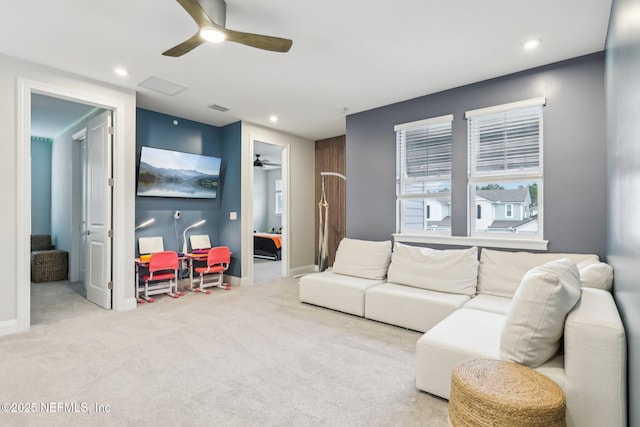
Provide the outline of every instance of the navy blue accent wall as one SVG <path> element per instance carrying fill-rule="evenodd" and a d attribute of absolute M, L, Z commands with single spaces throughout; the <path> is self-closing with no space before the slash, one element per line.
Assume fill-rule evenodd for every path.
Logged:
<path fill-rule="evenodd" d="M 223 201 L 225 193 L 238 193 L 234 196 L 227 196 L 231 200 L 236 197 L 239 205 L 240 196 L 238 191 L 230 191 L 226 188 L 227 182 L 235 182 L 234 174 L 240 174 L 235 165 L 240 163 L 240 151 L 236 152 L 224 149 L 224 145 L 240 145 L 240 133 L 223 132 L 222 128 L 142 109 L 137 109 L 136 149 L 137 157 L 136 163 L 139 167 L 141 147 L 145 146 L 222 158 L 219 193 L 215 200 L 206 199 L 169 198 L 136 196 L 136 226 L 150 218 L 155 218 L 155 223 L 136 231 L 136 254 L 138 254 L 137 240 L 141 237 L 152 237 L 159 236 L 163 238 L 165 249 L 181 252 L 183 244 L 183 232 L 186 227 L 202 219 L 207 220 L 204 225 L 190 229 L 187 233 L 187 241 L 190 234 L 209 234 L 212 245 L 227 245 L 228 239 L 222 237 L 222 231 L 226 234 L 228 214 L 225 216 L 223 211 L 231 201 Z M 231 274 L 235 275 L 236 263 L 239 276 L 240 262 L 232 263 Z M 173 213 L 177 210 L 182 211 L 179 220 L 174 220 Z M 232 251 L 240 254 L 239 246 Z"/>
<path fill-rule="evenodd" d="M 396 230 L 395 149 L 394 125 L 453 113 L 452 232 L 453 236 L 466 236 L 467 230 L 467 123 L 464 117 L 465 111 L 545 96 L 548 104 L 544 107 L 544 237 L 549 240 L 549 252 L 595 253 L 604 258 L 606 241 L 605 149 L 604 56 L 603 52 L 449 90 L 348 116 L 346 124 L 347 219 L 346 235 L 353 238 L 380 240 L 391 239 Z"/>
<path fill-rule="evenodd" d="M 237 122 L 221 128 L 223 165 L 220 201 L 221 202 L 219 226 L 219 234 L 221 243 L 232 250 L 232 262 L 228 273 L 234 276 L 241 277 L 241 264 L 240 260 L 241 254 L 241 193 L 242 189 L 241 174 L 241 122 Z M 237 220 L 231 220 L 229 216 L 232 212 L 236 212 Z"/>
<path fill-rule="evenodd" d="M 640 222 L 638 214 L 640 206 L 640 93 L 640 22 L 636 19 L 639 4 L 638 0 L 614 0 L 607 39 L 606 62 L 607 122 L 607 174 L 608 206 L 607 261 L 614 267 L 614 295 L 624 323 L 627 339 L 628 357 L 628 426 L 640 427 L 640 336 Z"/>

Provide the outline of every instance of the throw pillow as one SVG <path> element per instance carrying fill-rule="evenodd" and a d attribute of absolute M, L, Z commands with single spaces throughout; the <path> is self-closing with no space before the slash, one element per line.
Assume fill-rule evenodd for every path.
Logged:
<path fill-rule="evenodd" d="M 369 241 L 345 238 L 339 244 L 332 270 L 335 273 L 369 279 L 383 279 L 386 277 L 389 264 L 391 257 L 391 241 Z"/>
<path fill-rule="evenodd" d="M 389 269 L 387 281 L 393 283 L 421 288 L 436 291 L 469 295 L 474 295 L 476 291 L 478 264 L 477 256 L 478 252 L 476 247 L 460 250 L 439 250 L 407 245 L 396 242 L 394 248 Z"/>
<path fill-rule="evenodd" d="M 576 266 L 571 260 L 563 258 L 532 269 L 526 273 L 514 296 L 505 320 L 500 343 L 501 358 L 533 367 L 539 366 L 555 355 L 559 348 L 564 329 L 565 318 L 580 298 L 581 293 L 579 273 Z"/>
<path fill-rule="evenodd" d="M 580 263 L 577 265 L 580 275 L 580 279 L 582 287 L 588 287 L 602 289 L 612 292 L 613 280 L 613 268 L 608 264 L 601 262 L 596 262 L 594 263 Z"/>

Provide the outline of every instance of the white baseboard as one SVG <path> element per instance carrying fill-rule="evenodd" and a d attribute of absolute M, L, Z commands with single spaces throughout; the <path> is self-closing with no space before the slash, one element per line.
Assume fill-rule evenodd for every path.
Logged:
<path fill-rule="evenodd" d="M 290 270 L 291 275 L 296 278 L 304 275 L 309 274 L 316 272 L 317 272 L 317 266 L 313 265 L 306 265 L 308 266 L 298 267 Z"/>
<path fill-rule="evenodd" d="M 5 322 L 0 322 L 0 336 L 2 336 L 14 334 L 19 332 L 18 323 L 17 319 L 12 319 L 14 320 L 3 321 Z"/>

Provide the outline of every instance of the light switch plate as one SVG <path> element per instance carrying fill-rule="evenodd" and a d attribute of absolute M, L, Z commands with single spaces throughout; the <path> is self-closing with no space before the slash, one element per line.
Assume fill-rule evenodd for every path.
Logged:
<path fill-rule="evenodd" d="M 237 220 L 237 212 L 230 212 L 230 220 Z"/>

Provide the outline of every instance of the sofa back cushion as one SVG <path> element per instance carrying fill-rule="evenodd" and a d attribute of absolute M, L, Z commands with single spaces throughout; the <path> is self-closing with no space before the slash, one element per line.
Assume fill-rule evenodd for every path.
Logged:
<path fill-rule="evenodd" d="M 436 291 L 468 295 L 474 295 L 476 291 L 478 264 L 476 247 L 462 250 L 440 250 L 406 245 L 395 242 L 387 280 L 388 282 Z"/>
<path fill-rule="evenodd" d="M 578 301 L 581 294 L 581 287 L 578 269 L 573 261 L 563 258 L 532 269 L 526 273 L 514 296 L 506 317 L 500 341 L 501 358 L 533 367 L 541 365 L 557 353 L 563 333 L 566 316 Z"/>
<path fill-rule="evenodd" d="M 348 238 L 344 238 L 340 243 L 336 253 L 336 257 L 334 262 L 332 271 L 335 273 L 369 279 L 385 279 L 391 258 L 391 241 L 368 241 Z"/>
<path fill-rule="evenodd" d="M 588 260 L 599 262 L 598 256 L 590 254 L 539 253 L 498 251 L 499 250 L 482 249 L 478 275 L 478 293 L 481 293 L 505 297 L 513 297 L 524 276 L 530 269 L 561 258 L 568 258 L 576 264 Z"/>

